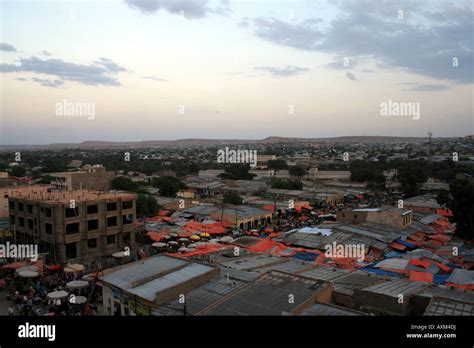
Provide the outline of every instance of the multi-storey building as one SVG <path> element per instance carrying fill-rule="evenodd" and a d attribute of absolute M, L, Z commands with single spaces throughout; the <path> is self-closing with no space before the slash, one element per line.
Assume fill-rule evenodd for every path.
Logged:
<path fill-rule="evenodd" d="M 108 256 L 127 247 L 132 249 L 135 245 L 134 224 L 136 220 L 136 195 L 129 193 L 103 193 L 83 190 L 59 192 L 35 192 L 13 191 L 9 197 L 9 209 L 10 229 L 13 233 L 17 243 L 28 243 L 39 244 L 39 252 L 45 252 L 53 261 L 62 263 L 76 261 L 86 262 L 102 257 Z"/>
<path fill-rule="evenodd" d="M 92 166 L 85 166 L 83 171 L 73 172 L 51 173 L 52 178 L 51 184 L 60 190 L 78 190 L 82 189 L 102 191 L 110 190 L 112 181 L 114 177 L 114 173 L 112 171 L 108 171 L 101 165 L 96 165 Z"/>

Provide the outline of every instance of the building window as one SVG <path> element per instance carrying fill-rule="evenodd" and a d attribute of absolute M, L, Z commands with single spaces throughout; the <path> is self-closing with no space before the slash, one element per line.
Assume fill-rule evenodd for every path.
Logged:
<path fill-rule="evenodd" d="M 93 220 L 89 220 L 88 223 L 88 231 L 90 231 L 97 230 L 99 227 L 99 220 L 97 219 Z"/>
<path fill-rule="evenodd" d="M 123 222 L 122 220 L 123 225 L 125 225 L 133 223 L 133 214 L 129 214 L 121 216 L 123 217 Z"/>
<path fill-rule="evenodd" d="M 15 208 L 14 202 L 9 202 L 9 208 L 10 210 L 14 210 Z"/>
<path fill-rule="evenodd" d="M 78 208 L 78 207 L 74 208 L 66 208 L 65 211 L 65 217 L 68 218 L 73 217 L 77 217 L 79 213 Z"/>
<path fill-rule="evenodd" d="M 24 218 L 23 217 L 19 217 L 19 225 L 20 227 L 24 227 L 25 223 L 24 225 Z"/>
<path fill-rule="evenodd" d="M 18 210 L 20 211 L 24 211 L 24 207 L 23 203 L 19 202 L 18 205 Z"/>
<path fill-rule="evenodd" d="M 106 239 L 107 239 L 107 245 L 117 244 L 116 243 L 116 236 L 114 235 L 108 235 Z"/>
<path fill-rule="evenodd" d="M 77 243 L 67 243 L 65 246 L 66 259 L 73 259 L 77 258 Z"/>
<path fill-rule="evenodd" d="M 46 217 L 50 217 L 52 216 L 52 212 L 51 208 L 45 208 L 45 215 Z"/>
<path fill-rule="evenodd" d="M 45 233 L 48 234 L 52 234 L 53 230 L 52 224 L 48 223 L 45 223 Z"/>
<path fill-rule="evenodd" d="M 114 227 L 118 225 L 117 221 L 117 217 L 115 216 L 107 218 L 107 227 Z"/>
<path fill-rule="evenodd" d="M 111 202 L 113 203 L 107 203 L 107 211 L 116 211 L 117 209 L 117 203 L 115 202 Z"/>
<path fill-rule="evenodd" d="M 129 244 L 131 239 L 130 237 L 130 233 L 124 233 L 122 237 L 123 239 L 123 243 L 127 245 Z"/>
<path fill-rule="evenodd" d="M 95 239 L 88 239 L 87 243 L 88 247 L 88 248 L 93 249 L 97 248 L 97 238 L 93 238 Z"/>
<path fill-rule="evenodd" d="M 74 234 L 79 232 L 79 223 L 69 223 L 71 224 L 66 224 L 66 233 L 67 235 Z"/>
<path fill-rule="evenodd" d="M 34 223 L 33 225 L 33 220 L 31 219 L 26 220 L 28 221 L 28 229 L 33 229 Z"/>
<path fill-rule="evenodd" d="M 29 213 L 33 213 L 33 205 L 28 204 L 27 207 L 27 212 Z"/>
<path fill-rule="evenodd" d="M 133 207 L 133 201 L 129 200 L 131 201 L 123 201 L 122 204 L 122 209 L 132 209 Z"/>
<path fill-rule="evenodd" d="M 87 214 L 97 214 L 98 212 L 98 205 L 91 205 L 87 206 Z"/>
<path fill-rule="evenodd" d="M 9 223 L 12 225 L 16 224 L 15 223 L 15 216 L 11 215 L 9 217 Z"/>

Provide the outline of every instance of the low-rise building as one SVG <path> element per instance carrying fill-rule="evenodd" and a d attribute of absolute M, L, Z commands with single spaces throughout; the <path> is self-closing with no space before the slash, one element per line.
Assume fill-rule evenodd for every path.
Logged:
<path fill-rule="evenodd" d="M 112 171 L 108 171 L 101 165 L 95 165 L 93 166 L 84 166 L 83 171 L 55 173 L 50 174 L 53 178 L 51 183 L 57 190 L 76 190 L 83 189 L 99 191 L 106 191 L 110 190 L 112 181 L 114 177 L 114 173 Z"/>

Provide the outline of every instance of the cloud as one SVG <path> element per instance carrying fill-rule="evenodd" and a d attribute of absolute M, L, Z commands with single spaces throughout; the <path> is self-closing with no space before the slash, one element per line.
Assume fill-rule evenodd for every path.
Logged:
<path fill-rule="evenodd" d="M 62 80 L 54 79 L 56 80 L 43 79 L 34 77 L 33 76 L 32 81 L 40 83 L 43 86 L 56 88 L 63 87 L 64 82 Z"/>
<path fill-rule="evenodd" d="M 388 0 L 382 0 L 375 2 L 367 0 L 351 1 L 342 0 L 334 2 L 338 13 L 333 20 L 323 23 L 317 18 L 299 23 L 287 23 L 271 17 L 267 18 L 259 17 L 247 20 L 256 36 L 278 45 L 309 51 L 318 51 L 352 59 L 362 62 L 375 62 L 377 66 L 387 69 L 404 69 L 409 72 L 441 80 L 450 80 L 459 83 L 474 83 L 473 25 L 474 8 L 469 2 L 433 2 L 423 1 L 409 2 Z M 403 11 L 403 18 L 399 17 L 399 10 Z"/>
<path fill-rule="evenodd" d="M 155 81 L 170 81 L 166 79 L 165 79 L 152 76 L 144 76 L 141 78 L 146 79 L 147 79 Z"/>
<path fill-rule="evenodd" d="M 18 58 L 18 64 L 12 64 L 0 63 L 0 72 L 6 73 L 21 72 L 31 72 L 44 74 L 53 76 L 62 81 L 73 81 L 82 84 L 95 86 L 99 85 L 110 86 L 121 86 L 115 75 L 117 72 L 126 71 L 126 69 L 119 66 L 109 59 L 105 58 L 101 58 L 92 65 L 88 65 L 76 64 L 71 62 L 67 62 L 60 59 L 47 59 L 43 60 L 33 56 L 30 58 Z M 108 76 L 111 74 L 114 76 Z"/>
<path fill-rule="evenodd" d="M 143 14 L 152 14 L 162 9 L 172 14 L 181 15 L 188 19 L 193 19 L 205 17 L 208 12 L 225 11 L 225 6 L 220 6 L 219 10 L 208 8 L 208 0 L 172 0 L 174 1 L 167 0 L 125 0 L 129 7 L 140 10 Z"/>
<path fill-rule="evenodd" d="M 353 74 L 350 72 L 346 72 L 346 77 L 351 80 L 355 80 L 353 81 L 357 80 L 357 79 L 354 74 Z"/>
<path fill-rule="evenodd" d="M 0 51 L 16 52 L 16 48 L 12 45 L 5 43 L 0 43 Z"/>
<path fill-rule="evenodd" d="M 43 50 L 39 53 L 45 56 L 51 56 L 51 53 L 50 52 L 46 50 Z"/>
<path fill-rule="evenodd" d="M 103 57 L 98 60 L 94 62 L 95 64 L 103 67 L 108 71 L 112 73 L 125 72 L 127 72 L 127 69 L 118 65 L 110 59 Z"/>
<path fill-rule="evenodd" d="M 447 90 L 448 88 L 448 86 L 440 84 L 426 84 L 422 85 L 419 85 L 410 89 L 410 90 L 415 91 L 440 91 Z"/>
<path fill-rule="evenodd" d="M 18 77 L 19 78 L 15 78 L 15 80 L 22 81 L 27 81 L 27 79 L 26 78 Z"/>
<path fill-rule="evenodd" d="M 304 50 L 315 50 L 320 43 L 319 40 L 323 38 L 323 34 L 315 25 L 315 21 L 311 20 L 302 22 L 301 24 L 295 24 L 287 23 L 275 18 L 256 17 L 251 22 L 255 31 L 255 35 L 265 40 L 272 42 L 276 44 Z"/>
<path fill-rule="evenodd" d="M 288 65 L 285 67 L 272 67 L 266 66 L 254 67 L 255 71 L 256 70 L 264 71 L 269 73 L 275 77 L 288 77 L 297 75 L 307 71 L 309 71 L 309 69 L 302 67 L 292 66 Z"/>

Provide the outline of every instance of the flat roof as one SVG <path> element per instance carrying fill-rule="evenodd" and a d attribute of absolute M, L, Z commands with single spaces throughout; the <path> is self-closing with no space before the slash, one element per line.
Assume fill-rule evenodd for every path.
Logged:
<path fill-rule="evenodd" d="M 291 313 L 301 305 L 325 287 L 326 283 L 275 271 L 264 273 L 258 278 L 232 293 L 224 300 L 212 306 L 200 313 L 206 315 L 281 315 L 285 313 Z M 291 294 L 294 301 L 289 301 Z"/>
<path fill-rule="evenodd" d="M 113 200 L 119 198 L 123 200 L 128 199 L 132 200 L 136 198 L 135 193 L 117 192 L 104 192 L 85 190 L 72 190 L 68 191 L 51 192 L 37 191 L 30 192 L 26 191 L 16 191 L 11 193 L 10 197 L 32 201 L 36 201 L 48 203 L 58 203 L 69 204 L 71 199 L 77 202 L 104 200 Z"/>

